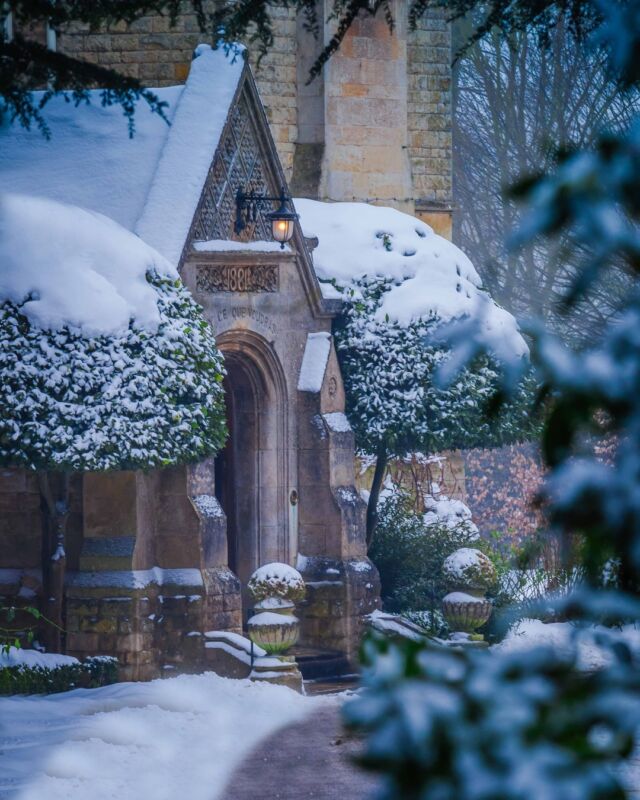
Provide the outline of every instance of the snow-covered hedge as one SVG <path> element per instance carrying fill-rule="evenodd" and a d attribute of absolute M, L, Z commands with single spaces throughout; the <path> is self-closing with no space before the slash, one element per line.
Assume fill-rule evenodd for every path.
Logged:
<path fill-rule="evenodd" d="M 0 449 L 0 464 L 65 471 L 151 468 L 201 458 L 222 447 L 225 435 L 222 380 L 225 369 L 213 335 L 199 308 L 165 260 L 134 236 L 105 218 L 51 202 L 4 198 L 0 204 Z M 31 253 L 40 270 L 25 260 L 23 268 L 14 238 L 31 233 L 34 210 L 52 215 L 57 227 L 50 230 L 46 218 L 42 223 L 50 235 L 48 264 L 44 256 L 45 244 L 29 245 L 25 258 Z M 74 234 L 73 223 L 82 229 Z"/>
<path fill-rule="evenodd" d="M 105 656 L 88 657 L 81 662 L 74 658 L 52 654 L 40 654 L 34 651 L 12 649 L 0 658 L 0 695 L 21 694 L 45 694 L 68 691 L 77 688 L 94 688 L 117 682 L 118 677 L 118 662 L 116 658 Z"/>
<path fill-rule="evenodd" d="M 186 289 L 178 282 L 151 274 L 147 280 L 156 293 L 160 322 L 156 333 L 131 325 L 121 334 L 88 338 L 68 328 L 47 332 L 31 324 L 20 306 L 7 301 L 0 306 L 0 461 L 35 468 L 45 464 L 61 470 L 105 470 L 115 468 L 149 468 L 201 457 L 221 447 L 224 441 L 223 378 L 222 361 L 212 332 Z"/>
<path fill-rule="evenodd" d="M 513 316 L 494 302 L 483 288 L 479 275 L 468 257 L 450 241 L 438 235 L 426 224 L 415 217 L 392 208 L 361 203 L 326 203 L 303 199 L 295 199 L 305 236 L 318 237 L 318 245 L 314 252 L 314 266 L 321 281 L 332 283 L 345 295 L 363 285 L 370 285 L 378 279 L 385 279 L 389 288 L 373 311 L 373 318 L 380 323 L 397 323 L 402 329 L 419 319 L 436 318 L 443 322 L 467 316 L 478 316 L 481 320 L 486 339 L 501 356 L 519 357 L 529 352 Z"/>
<path fill-rule="evenodd" d="M 522 391 L 498 421 L 488 419 L 484 412 L 499 383 L 499 369 L 495 360 L 487 356 L 479 358 L 448 385 L 439 385 L 435 374 L 448 358 L 448 348 L 438 335 L 444 320 L 428 310 L 428 300 L 425 299 L 425 316 L 399 321 L 379 314 L 386 297 L 396 289 L 394 282 L 386 278 L 372 278 L 356 282 L 345 295 L 345 305 L 340 323 L 336 329 L 336 341 L 344 378 L 349 419 L 356 433 L 359 446 L 371 453 L 376 453 L 382 441 L 391 452 L 402 453 L 417 447 L 431 453 L 450 448 L 497 444 L 514 440 L 527 428 L 527 416 L 524 411 L 528 396 Z"/>

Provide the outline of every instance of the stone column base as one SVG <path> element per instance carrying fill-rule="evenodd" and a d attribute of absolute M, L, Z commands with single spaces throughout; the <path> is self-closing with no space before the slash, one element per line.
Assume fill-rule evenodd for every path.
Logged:
<path fill-rule="evenodd" d="M 380 579 L 376 568 L 368 558 L 339 560 L 323 557 L 306 557 L 300 554 L 297 566 L 307 584 L 306 600 L 296 605 L 296 614 L 301 620 L 300 645 L 325 650 L 331 650 L 344 653 L 352 667 L 357 666 L 359 646 L 364 627 L 364 617 L 380 607 Z"/>
<path fill-rule="evenodd" d="M 267 656 L 256 658 L 249 679 L 254 682 L 265 682 L 285 686 L 305 695 L 302 675 L 293 656 L 281 655 L 277 656 Z"/>

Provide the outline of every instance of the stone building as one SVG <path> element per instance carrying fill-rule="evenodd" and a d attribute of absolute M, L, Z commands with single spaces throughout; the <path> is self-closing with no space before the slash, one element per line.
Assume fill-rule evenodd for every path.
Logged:
<path fill-rule="evenodd" d="M 304 29 L 304 20 L 293 8 L 273 7 L 275 41 L 256 69 L 256 79 L 285 174 L 295 196 L 338 201 L 362 201 L 394 206 L 421 218 L 441 234 L 451 239 L 452 190 L 451 139 L 451 37 L 444 10 L 430 10 L 411 31 L 407 21 L 407 2 L 391 0 L 396 29 L 391 34 L 381 13 L 374 17 L 364 14 L 355 20 L 339 51 L 328 61 L 319 77 L 308 83 L 309 69 L 334 32 L 335 21 L 323 23 L 318 39 Z M 182 14 L 172 29 L 166 17 L 146 16 L 128 27 L 122 24 L 96 32 L 80 27 L 48 34 L 48 43 L 61 51 L 116 70 L 153 86 L 172 85 L 186 80 L 193 51 L 202 38 L 194 15 Z M 317 0 L 318 20 L 327 20 L 332 0 Z"/>
<path fill-rule="evenodd" d="M 217 458 L 194 465 L 150 472 L 91 473 L 74 479 L 68 535 L 64 608 L 67 652 L 74 655 L 117 654 L 126 679 L 152 678 L 163 667 L 201 663 L 205 656 L 204 633 L 213 630 L 240 632 L 249 606 L 243 588 L 255 567 L 275 560 L 298 566 L 308 584 L 308 597 L 300 611 L 304 646 L 353 660 L 363 617 L 380 603 L 377 571 L 366 557 L 364 526 L 365 507 L 354 487 L 354 440 L 344 412 L 344 390 L 330 331 L 337 301 L 323 297 L 309 247 L 297 225 L 291 244 L 283 250 L 273 242 L 267 221 L 260 214 L 239 237 L 233 235 L 238 187 L 273 196 L 287 183 L 249 65 L 202 46 L 192 64 L 186 85 L 158 90 L 168 103 L 171 126 L 140 108 L 136 136 L 130 140 L 119 108 L 101 108 L 99 101 L 78 108 L 55 98 L 45 111 L 52 133 L 51 142 L 14 124 L 0 132 L 0 185 L 15 192 L 41 195 L 103 213 L 134 232 L 179 267 L 182 279 L 202 306 L 226 360 L 229 444 Z M 35 477 L 17 469 L 0 471 L 0 595 L 12 598 L 42 596 L 41 518 Z"/>

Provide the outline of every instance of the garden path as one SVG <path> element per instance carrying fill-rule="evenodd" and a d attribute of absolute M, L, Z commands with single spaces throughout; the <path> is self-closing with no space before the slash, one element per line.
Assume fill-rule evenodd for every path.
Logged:
<path fill-rule="evenodd" d="M 255 748 L 244 763 L 232 776 L 219 800 L 253 800 L 257 797 L 275 800 L 365 800 L 371 796 L 377 781 L 349 761 L 359 751 L 360 743 L 358 739 L 345 735 L 340 722 L 340 699 L 336 698 L 336 702 L 319 708 L 302 722 L 291 725 L 267 738 Z"/>

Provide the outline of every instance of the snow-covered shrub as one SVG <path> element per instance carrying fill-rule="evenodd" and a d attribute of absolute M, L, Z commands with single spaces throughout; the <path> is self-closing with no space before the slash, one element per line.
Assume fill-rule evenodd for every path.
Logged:
<path fill-rule="evenodd" d="M 361 447 L 371 453 L 376 453 L 381 442 L 385 442 L 390 452 L 405 453 L 419 444 L 429 453 L 464 445 L 507 441 L 521 431 L 522 419 L 506 416 L 498 431 L 482 412 L 496 390 L 499 373 L 497 366 L 489 357 L 482 358 L 447 387 L 438 386 L 434 378 L 437 368 L 447 359 L 448 347 L 434 336 L 443 321 L 434 314 L 402 322 L 378 314 L 386 295 L 393 290 L 393 282 L 385 278 L 361 279 L 348 293 L 341 323 L 336 329 L 337 346 L 346 386 L 349 417 Z"/>
<path fill-rule="evenodd" d="M 0 464 L 64 471 L 149 468 L 193 460 L 216 451 L 224 443 L 223 366 L 212 332 L 200 310 L 166 261 L 134 236 L 104 217 L 56 203 L 29 198 L 8 196 L 1 198 L 0 277 Z M 17 246 L 29 235 L 26 254 Z M 44 231 L 33 230 L 40 215 Z"/>
<path fill-rule="evenodd" d="M 485 411 L 498 389 L 500 372 L 493 356 L 480 356 L 446 386 L 436 380 L 437 372 L 449 358 L 449 348 L 441 338 L 442 320 L 433 313 L 403 322 L 379 315 L 385 299 L 395 286 L 388 278 L 367 278 L 356 282 L 346 294 L 344 310 L 335 330 L 337 348 L 345 384 L 347 411 L 359 448 L 377 457 L 377 461 L 369 504 L 369 539 L 372 539 L 371 519 L 378 501 L 379 482 L 389 457 L 402 455 L 416 449 L 426 453 L 465 447 L 498 445 L 526 437 L 536 426 L 528 412 L 532 394 L 530 382 L 523 382 L 521 391 L 499 418 L 489 418 Z"/>
<path fill-rule="evenodd" d="M 442 567 L 443 576 L 452 589 L 470 589 L 484 592 L 496 584 L 497 576 L 496 570 L 490 558 L 477 548 L 461 547 L 445 558 Z"/>
<path fill-rule="evenodd" d="M 140 239 L 104 216 L 39 198 L 0 195 L 0 465 L 65 472 L 95 470 L 150 468 L 194 460 L 215 452 L 224 443 L 225 429 L 222 381 L 224 371 L 213 333 L 173 267 Z"/>
<path fill-rule="evenodd" d="M 31 324 L 20 306 L 6 301 L 0 308 L 0 463 L 64 471 L 152 468 L 204 457 L 222 447 L 225 435 L 222 381 L 224 367 L 212 332 L 189 293 L 180 282 L 149 274 L 149 284 L 156 291 L 160 323 L 155 333 L 131 323 L 122 334 L 89 338 L 72 329 L 45 331 Z"/>
<path fill-rule="evenodd" d="M 437 486 L 432 486 L 432 494 L 423 496 L 425 512 L 423 518 L 425 525 L 443 526 L 453 529 L 467 528 L 470 539 L 479 535 L 478 529 L 472 519 L 472 513 L 468 506 L 460 500 L 450 498 L 442 494 Z"/>
<path fill-rule="evenodd" d="M 382 800 L 436 800 L 532 800 L 536 798 L 557 798 L 561 800 L 614 800 L 626 796 L 612 767 L 632 752 L 640 711 L 640 672 L 630 673 L 623 668 L 630 650 L 622 644 L 609 665 L 599 672 L 577 672 L 575 651 L 570 646 L 559 652 L 549 647 L 502 653 L 455 651 L 412 643 L 402 645 L 371 637 L 364 645 L 366 691 L 344 706 L 345 721 L 359 732 L 370 733 L 360 762 L 385 776 L 377 796 Z"/>
<path fill-rule="evenodd" d="M 252 575 L 248 583 L 248 588 L 255 601 L 262 601 L 268 598 L 278 598 L 290 601 L 294 603 L 303 599 L 306 592 L 305 584 L 301 574 L 294 568 L 284 563 L 274 562 L 258 568 Z"/>
<path fill-rule="evenodd" d="M 409 498 L 399 493 L 388 493 L 381 503 L 377 531 L 369 554 L 380 572 L 383 604 L 386 611 L 405 614 L 434 633 L 445 633 L 444 622 L 440 612 L 440 604 L 449 587 L 442 570 L 443 560 L 457 548 L 475 544 L 478 536 L 464 522 L 452 527 L 444 523 L 434 523 L 432 518 L 425 522 L 426 515 L 416 514 Z"/>

